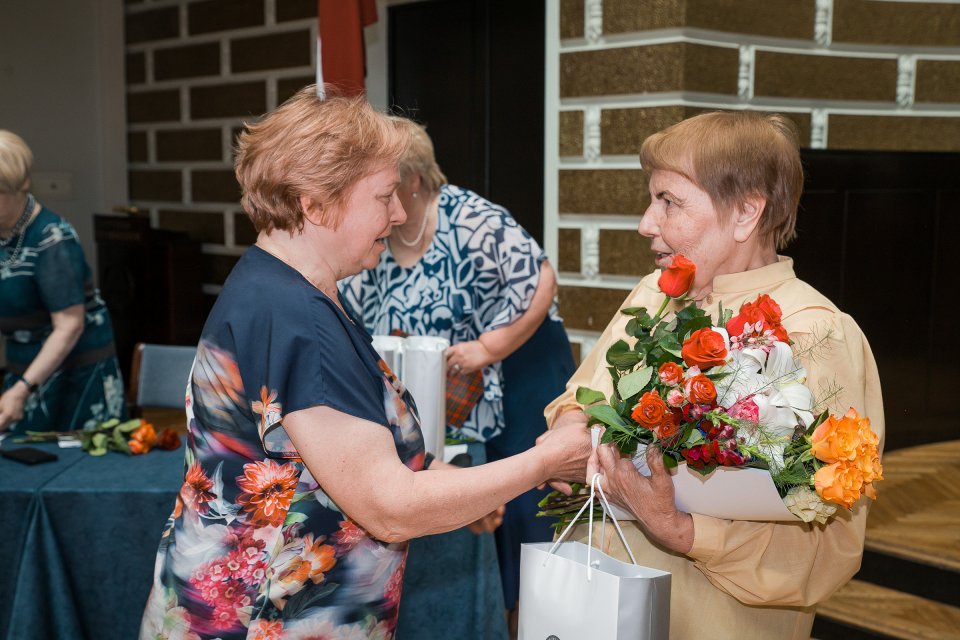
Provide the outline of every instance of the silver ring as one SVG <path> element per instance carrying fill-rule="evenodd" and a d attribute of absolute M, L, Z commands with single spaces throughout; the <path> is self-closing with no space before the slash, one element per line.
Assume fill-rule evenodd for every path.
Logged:
<path fill-rule="evenodd" d="M 454 372 L 455 373 L 459 373 L 461 370 L 461 365 L 459 364 L 454 364 L 452 368 Z"/>

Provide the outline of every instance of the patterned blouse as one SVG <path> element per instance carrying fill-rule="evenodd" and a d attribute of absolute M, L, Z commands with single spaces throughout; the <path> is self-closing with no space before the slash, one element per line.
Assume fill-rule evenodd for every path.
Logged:
<path fill-rule="evenodd" d="M 343 296 L 362 318 L 365 326 L 373 334 L 388 334 L 398 329 L 408 334 L 445 337 L 453 344 L 476 339 L 483 333 L 511 324 L 529 308 L 539 281 L 540 264 L 547 259 L 538 244 L 512 217 L 507 210 L 465 189 L 445 184 L 440 190 L 437 227 L 433 241 L 422 258 L 410 268 L 400 267 L 389 250 L 382 252 L 379 266 L 340 282 Z M 448 435 L 465 436 L 485 443 L 504 429 L 502 373 L 500 361 L 483 369 L 484 394 L 463 426 L 461 432 Z M 550 314 L 557 320 L 555 305 Z"/>
<path fill-rule="evenodd" d="M 415 407 L 408 394 L 371 347 L 369 334 L 296 271 L 255 246 L 246 252 L 230 275 L 205 326 L 185 398 L 189 430 L 184 482 L 160 542 L 153 587 L 142 622 L 141 638 L 234 638 L 393 638 L 407 553 L 407 543 L 388 544 L 372 538 L 327 496 L 302 461 L 282 426 L 285 414 L 322 404 L 391 429 L 399 459 L 414 471 L 424 468 L 424 446 Z"/>

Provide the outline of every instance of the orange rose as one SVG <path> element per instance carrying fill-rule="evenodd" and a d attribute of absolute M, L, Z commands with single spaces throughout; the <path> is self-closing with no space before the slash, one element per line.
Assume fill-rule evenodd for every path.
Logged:
<path fill-rule="evenodd" d="M 871 483 L 883 479 L 883 469 L 880 460 L 878 451 L 875 448 L 871 451 L 866 452 L 856 459 L 855 463 L 862 476 L 865 483 Z"/>
<path fill-rule="evenodd" d="M 668 412 L 667 406 L 656 390 L 644 393 L 639 402 L 632 410 L 631 416 L 637 423 L 646 428 L 652 430 L 657 428 L 662 424 L 664 417 Z"/>
<path fill-rule="evenodd" d="M 686 384 L 686 390 L 690 403 L 708 405 L 715 402 L 717 395 L 716 389 L 714 384 L 709 378 L 701 374 L 690 379 Z"/>
<path fill-rule="evenodd" d="M 676 298 L 682 296 L 689 291 L 695 277 L 696 272 L 696 268 L 695 264 L 682 255 L 676 254 L 673 258 L 671 266 L 663 270 L 658 280 L 658 286 L 663 293 L 669 297 Z"/>
<path fill-rule="evenodd" d="M 688 366 L 697 366 L 703 369 L 724 364 L 727 354 L 724 338 L 721 334 L 709 328 L 702 328 L 691 334 L 684 343 L 681 350 L 681 355 Z"/>
<path fill-rule="evenodd" d="M 782 311 L 778 304 L 767 295 L 763 294 L 753 302 L 742 304 L 738 314 L 730 319 L 726 324 L 726 328 L 731 338 L 738 337 L 744 334 L 746 324 L 760 327 L 750 334 L 761 334 L 767 330 L 771 331 L 776 338 L 783 342 L 788 342 L 789 338 L 785 328 L 781 325 Z"/>
<path fill-rule="evenodd" d="M 855 465 L 845 462 L 836 462 L 820 468 L 814 476 L 815 487 L 817 492 L 823 500 L 841 505 L 850 509 L 860 497 L 863 487 L 863 477 Z"/>
<path fill-rule="evenodd" d="M 666 439 L 676 435 L 679 431 L 679 419 L 675 411 L 668 411 L 665 415 L 660 425 L 653 430 L 659 439 Z"/>
<path fill-rule="evenodd" d="M 678 364 L 671 362 L 665 362 L 659 367 L 658 376 L 663 383 L 669 386 L 677 386 L 684 377 L 684 371 Z"/>
<path fill-rule="evenodd" d="M 852 407 L 843 418 L 830 417 L 817 427 L 811 437 L 811 450 L 814 456 L 820 460 L 829 463 L 841 461 L 852 461 L 856 459 L 861 443 L 861 432 L 864 427 L 869 431 L 869 418 L 861 418 Z M 866 427 L 862 425 L 866 420 Z"/>

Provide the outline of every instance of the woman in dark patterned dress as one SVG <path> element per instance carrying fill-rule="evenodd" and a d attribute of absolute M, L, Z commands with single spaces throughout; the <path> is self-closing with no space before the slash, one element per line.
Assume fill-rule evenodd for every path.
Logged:
<path fill-rule="evenodd" d="M 257 244 L 243 255 L 228 278 L 204 328 L 186 397 L 189 434 L 184 483 L 160 544 L 153 588 L 143 619 L 140 638 L 393 638 L 409 538 L 457 529 L 486 515 L 508 500 L 547 479 L 582 479 L 591 446 L 583 424 L 552 434 L 533 450 L 480 468 L 448 470 L 425 455 L 416 409 L 411 397 L 373 349 L 364 325 L 346 310 L 337 291 L 337 280 L 375 265 L 392 228 L 406 219 L 397 197 L 399 157 L 406 145 L 406 134 L 360 98 L 330 97 L 321 102 L 311 85 L 240 135 L 236 164 L 245 209 L 259 232 Z"/>
<path fill-rule="evenodd" d="M 14 133 L 0 129 L 0 334 L 4 336 L 7 373 L 0 388 L 0 433 L 10 428 L 13 432 L 81 429 L 112 418 L 126 418 L 122 379 L 114 350 L 113 332 L 109 314 L 94 284 L 77 235 L 71 224 L 36 201 L 29 191 L 32 154 L 25 142 Z"/>

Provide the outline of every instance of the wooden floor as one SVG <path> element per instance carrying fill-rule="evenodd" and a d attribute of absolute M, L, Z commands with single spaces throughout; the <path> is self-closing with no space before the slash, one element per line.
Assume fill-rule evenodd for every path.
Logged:
<path fill-rule="evenodd" d="M 893 451 L 883 456 L 884 480 L 878 484 L 878 500 L 872 506 L 867 525 L 865 546 L 868 551 L 956 574 L 955 589 L 960 589 L 960 439 Z M 818 615 L 832 622 L 892 638 L 915 639 L 960 639 L 960 608 L 911 594 L 855 579 L 818 607 Z"/>

